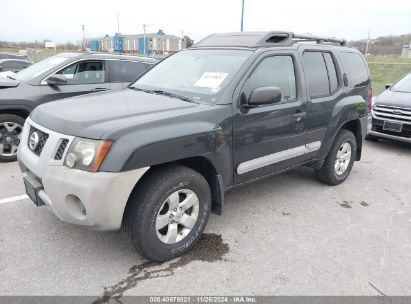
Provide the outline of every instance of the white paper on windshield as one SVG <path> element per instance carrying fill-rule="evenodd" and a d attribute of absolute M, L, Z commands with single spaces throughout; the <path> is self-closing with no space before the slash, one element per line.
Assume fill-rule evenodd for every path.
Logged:
<path fill-rule="evenodd" d="M 205 72 L 200 78 L 194 85 L 194 86 L 198 87 L 202 87 L 214 89 L 218 88 L 228 75 L 228 73 L 212 72 Z"/>

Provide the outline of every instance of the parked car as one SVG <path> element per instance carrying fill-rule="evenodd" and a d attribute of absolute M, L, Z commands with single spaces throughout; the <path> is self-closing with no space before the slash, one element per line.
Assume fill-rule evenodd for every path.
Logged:
<path fill-rule="evenodd" d="M 8 79 L 0 78 L 0 162 L 16 160 L 17 148 L 19 143 L 24 121 L 35 107 L 41 104 L 59 99 L 98 92 L 121 90 L 156 63 L 156 59 L 144 57 L 108 54 L 93 54 L 63 53 L 38 62 L 14 75 L 8 75 Z"/>
<path fill-rule="evenodd" d="M 37 107 L 26 121 L 19 150 L 19 160 L 27 193 L 37 206 L 45 205 L 62 221 L 98 230 L 119 230 L 122 224 L 136 250 L 143 256 L 153 261 L 162 261 L 174 258 L 192 249 L 199 239 L 206 225 L 210 212 L 221 214 L 224 204 L 224 193 L 239 186 L 304 165 L 314 168 L 316 178 L 329 185 L 339 185 L 349 176 L 355 160 L 361 159 L 362 145 L 367 132 L 371 95 L 370 75 L 365 60 L 357 50 L 346 47 L 344 40 L 281 32 L 250 32 L 212 35 L 199 42 L 196 46 L 179 52 L 163 60 L 133 83 L 124 91 L 60 101 Z"/>
<path fill-rule="evenodd" d="M 374 98 L 374 104 L 372 112 L 372 124 L 371 131 L 367 137 L 367 139 L 374 140 L 381 138 L 394 140 L 411 143 L 411 73 L 410 73 L 394 84 L 388 84 L 384 92 Z"/>
<path fill-rule="evenodd" d="M 0 59 L 17 59 L 22 60 L 31 61 L 27 54 L 10 53 L 4 52 L 0 52 Z"/>
<path fill-rule="evenodd" d="M 14 73 L 16 73 L 32 65 L 34 63 L 33 62 L 25 60 L 17 59 L 0 59 L 0 72 L 5 72 L 10 71 Z"/>

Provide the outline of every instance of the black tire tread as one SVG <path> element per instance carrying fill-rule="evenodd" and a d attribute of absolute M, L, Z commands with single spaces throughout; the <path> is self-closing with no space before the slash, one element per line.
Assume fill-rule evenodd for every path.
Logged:
<path fill-rule="evenodd" d="M 188 167 L 180 165 L 166 165 L 148 172 L 148 173 L 135 188 L 130 196 L 125 212 L 124 219 L 124 231 L 129 241 L 134 247 L 138 254 L 144 257 L 144 258 L 160 262 L 166 259 L 154 259 L 146 250 L 141 241 L 145 236 L 142 232 L 142 230 L 138 230 L 136 235 L 135 233 L 133 242 L 133 233 L 132 226 L 133 222 L 139 223 L 143 222 L 144 213 L 143 211 L 150 205 L 152 197 L 170 181 L 180 177 L 183 175 L 192 175 L 204 180 L 208 187 L 208 183 L 202 175 L 196 171 Z"/>
<path fill-rule="evenodd" d="M 18 123 L 23 127 L 25 120 L 26 119 L 22 117 L 14 114 L 0 114 L 0 122 L 4 122 L 8 121 L 9 122 L 14 122 Z M 17 156 L 13 156 L 9 157 L 0 156 L 0 162 L 12 162 L 17 160 Z"/>
<path fill-rule="evenodd" d="M 345 129 L 341 129 L 337 135 L 331 148 L 324 162 L 323 166 L 319 169 L 315 169 L 314 172 L 315 178 L 322 183 L 327 184 L 333 186 L 340 184 L 348 177 L 352 167 L 355 158 L 356 146 L 356 139 L 354 134 L 350 131 Z M 335 172 L 334 165 L 336 151 L 340 146 L 345 139 L 349 139 L 352 141 L 354 153 L 352 156 L 352 163 L 348 169 L 347 167 L 348 172 L 347 176 L 342 179 L 336 179 L 334 173 Z"/>

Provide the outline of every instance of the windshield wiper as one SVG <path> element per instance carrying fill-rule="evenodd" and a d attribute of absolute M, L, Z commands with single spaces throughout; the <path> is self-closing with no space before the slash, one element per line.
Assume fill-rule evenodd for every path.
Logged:
<path fill-rule="evenodd" d="M 164 95 L 173 98 L 177 98 L 184 101 L 189 102 L 195 102 L 189 98 L 188 97 L 176 94 L 161 90 L 153 90 L 151 91 L 157 94 L 162 95 Z"/>
<path fill-rule="evenodd" d="M 177 98 L 184 101 L 192 103 L 196 102 L 185 96 L 180 95 L 172 93 L 162 90 L 153 90 L 143 89 L 132 86 L 128 88 L 138 91 L 140 91 L 152 94 L 164 95 L 169 97 L 172 98 Z"/>
<path fill-rule="evenodd" d="M 7 75 L 7 78 L 14 80 L 17 80 L 15 78 L 9 75 Z"/>

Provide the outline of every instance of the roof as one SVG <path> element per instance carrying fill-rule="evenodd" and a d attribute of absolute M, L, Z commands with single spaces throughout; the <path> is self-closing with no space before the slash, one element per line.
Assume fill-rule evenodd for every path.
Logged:
<path fill-rule="evenodd" d="M 290 46 L 298 42 L 328 43 L 337 44 L 342 46 L 346 46 L 346 40 L 332 37 L 324 37 L 307 34 L 297 34 L 292 32 L 282 31 L 269 31 L 267 32 L 237 32 L 214 34 L 208 36 L 193 46 L 196 47 L 245 47 L 249 48 Z"/>
<path fill-rule="evenodd" d="M 158 62 L 158 60 L 154 58 L 141 56 L 127 55 L 120 54 L 102 53 L 77 53 L 77 56 L 84 58 L 106 59 L 130 60 L 131 61 L 141 61 L 145 62 L 154 63 Z"/>

